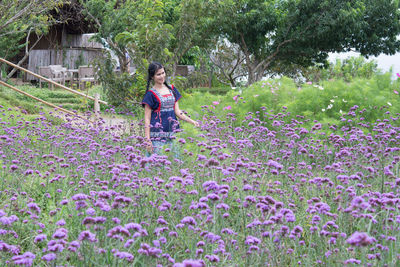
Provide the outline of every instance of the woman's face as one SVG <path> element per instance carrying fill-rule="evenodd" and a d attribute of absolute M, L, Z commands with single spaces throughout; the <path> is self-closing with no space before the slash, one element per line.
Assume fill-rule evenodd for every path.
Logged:
<path fill-rule="evenodd" d="M 157 70 L 154 76 L 153 75 L 154 83 L 157 84 L 163 84 L 165 81 L 165 76 L 166 76 L 164 68 L 160 68 L 162 69 Z"/>

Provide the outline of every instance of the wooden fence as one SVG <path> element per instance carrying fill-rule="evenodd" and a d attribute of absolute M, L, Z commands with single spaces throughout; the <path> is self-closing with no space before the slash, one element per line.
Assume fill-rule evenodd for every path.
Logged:
<path fill-rule="evenodd" d="M 107 102 L 100 100 L 98 94 L 94 97 L 89 96 L 81 92 L 72 89 L 56 82 L 52 80 L 37 74 L 31 71 L 17 65 L 2 58 L 0 58 L 0 62 L 6 63 L 7 64 L 13 67 L 23 71 L 37 78 L 45 81 L 54 85 L 70 92 L 87 98 L 95 101 L 95 112 L 96 118 L 98 115 L 100 110 L 99 105 L 99 103 L 106 104 L 107 106 Z M 1 84 L 27 96 L 51 107 L 56 108 L 64 112 L 81 118 L 87 121 L 89 121 L 87 119 L 83 118 L 72 112 L 57 106 L 53 104 L 38 98 L 27 93 L 23 91 L 0 80 L 0 84 Z"/>

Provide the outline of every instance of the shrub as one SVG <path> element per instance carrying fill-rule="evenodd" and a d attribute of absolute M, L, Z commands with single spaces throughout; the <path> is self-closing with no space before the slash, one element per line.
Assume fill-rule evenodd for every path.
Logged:
<path fill-rule="evenodd" d="M 365 78 L 369 79 L 375 74 L 379 73 L 377 62 L 374 60 L 368 61 L 362 56 L 357 57 L 350 57 L 343 60 L 337 58 L 335 63 L 328 63 L 327 67 L 323 66 L 317 66 L 311 67 L 303 71 L 303 75 L 308 81 L 317 82 L 324 80 L 333 79 L 342 79 L 348 82 L 352 81 L 355 78 Z"/>
<path fill-rule="evenodd" d="M 370 78 L 355 78 L 351 83 L 340 80 L 324 81 L 319 84 L 309 83 L 299 87 L 290 79 L 286 77 L 256 83 L 247 88 L 240 88 L 236 90 L 231 90 L 224 96 L 213 95 L 208 92 L 194 92 L 183 99 L 182 107 L 196 114 L 200 117 L 209 112 L 220 114 L 235 113 L 237 119 L 233 124 L 238 125 L 249 113 L 259 116 L 260 120 L 269 121 L 269 116 L 260 111 L 263 107 L 269 113 L 281 112 L 283 107 L 292 114 L 291 118 L 296 119 L 294 114 L 311 118 L 315 120 L 327 122 L 340 125 L 341 118 L 352 106 L 359 106 L 360 110 L 367 109 L 363 113 L 363 119 L 371 123 L 379 118 L 385 117 L 385 113 L 389 111 L 393 114 L 400 113 L 400 98 L 396 90 L 399 86 L 399 81 L 392 82 L 388 73 L 386 74 L 377 74 Z M 202 108 L 198 103 L 205 103 L 206 109 Z M 214 106 L 213 102 L 219 102 Z"/>
<path fill-rule="evenodd" d="M 129 100 L 136 102 L 140 101 L 144 94 L 146 86 L 146 81 L 143 74 L 139 73 L 136 73 L 132 75 L 128 73 L 121 73 L 115 72 L 115 65 L 109 56 L 106 56 L 95 63 L 98 70 L 98 78 L 106 94 L 108 103 L 113 106 L 119 108 L 127 108 L 129 105 Z"/>

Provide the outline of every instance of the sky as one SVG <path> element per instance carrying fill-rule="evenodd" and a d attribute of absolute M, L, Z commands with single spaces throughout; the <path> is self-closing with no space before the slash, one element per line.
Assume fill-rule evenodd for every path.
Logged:
<path fill-rule="evenodd" d="M 394 55 L 386 55 L 382 54 L 377 57 L 369 57 L 367 61 L 374 60 L 377 62 L 378 66 L 379 70 L 380 68 L 383 72 L 387 72 L 391 69 L 389 68 L 392 67 L 392 79 L 397 79 L 396 73 L 400 73 L 400 53 L 398 53 Z M 330 62 L 334 62 L 337 58 L 341 59 L 345 59 L 349 57 L 354 56 L 356 57 L 360 55 L 359 53 L 355 52 L 347 52 L 345 53 L 332 53 L 330 54 L 328 59 Z"/>

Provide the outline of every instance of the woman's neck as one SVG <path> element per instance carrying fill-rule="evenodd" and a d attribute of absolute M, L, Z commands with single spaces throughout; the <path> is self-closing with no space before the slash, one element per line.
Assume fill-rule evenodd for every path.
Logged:
<path fill-rule="evenodd" d="M 162 90 L 165 86 L 163 83 L 161 84 L 155 84 L 154 83 L 153 88 L 157 90 Z"/>

